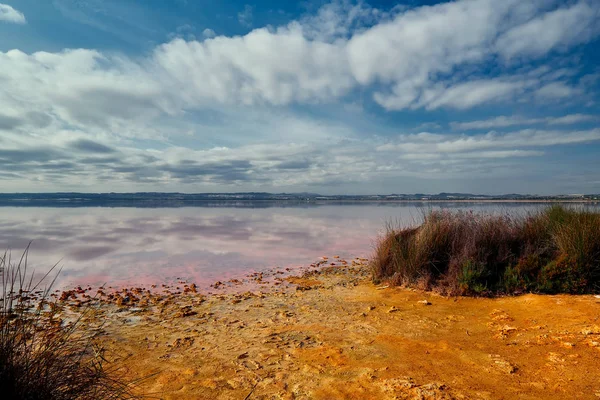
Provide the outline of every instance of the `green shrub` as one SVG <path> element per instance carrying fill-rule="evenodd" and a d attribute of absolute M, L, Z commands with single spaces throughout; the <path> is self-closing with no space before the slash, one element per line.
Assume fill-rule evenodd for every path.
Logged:
<path fill-rule="evenodd" d="M 487 283 L 490 277 L 489 272 L 484 264 L 470 260 L 469 260 L 463 264 L 458 280 L 459 287 L 461 294 L 482 294 L 488 290 Z"/>
<path fill-rule="evenodd" d="M 561 255 L 558 259 L 550 262 L 542 268 L 539 275 L 538 286 L 539 291 L 547 293 L 570 293 L 572 294 L 585 293 L 589 286 L 588 278 L 584 266 L 583 268 L 574 257 L 570 257 L 566 255 Z"/>

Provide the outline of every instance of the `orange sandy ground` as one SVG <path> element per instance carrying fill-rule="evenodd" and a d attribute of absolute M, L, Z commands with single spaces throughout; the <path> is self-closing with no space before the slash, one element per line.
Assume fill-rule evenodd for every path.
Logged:
<path fill-rule="evenodd" d="M 102 340 L 111 354 L 127 367 L 129 378 L 147 377 L 138 388 L 151 397 L 167 399 L 370 399 L 591 399 L 600 398 L 600 299 L 593 296 L 552 296 L 530 295 L 494 299 L 446 298 L 422 292 L 396 288 L 378 289 L 370 282 L 363 269 L 340 267 L 307 277 L 291 279 L 294 284 L 278 293 L 229 294 L 205 298 L 198 294 L 185 294 L 166 304 L 133 310 L 108 305 L 100 313 L 107 319 Z"/>

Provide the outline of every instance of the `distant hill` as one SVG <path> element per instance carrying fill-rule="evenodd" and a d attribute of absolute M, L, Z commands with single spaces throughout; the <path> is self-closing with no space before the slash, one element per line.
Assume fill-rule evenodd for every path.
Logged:
<path fill-rule="evenodd" d="M 600 200 L 600 195 L 566 195 L 544 196 L 521 194 L 487 195 L 466 193 L 412 194 L 366 195 L 322 195 L 314 193 L 282 193 L 252 192 L 228 193 L 173 193 L 151 192 L 127 193 L 90 193 L 60 192 L 58 193 L 0 193 L 0 206 L 78 207 L 175 207 L 200 205 L 205 206 L 228 204 L 246 206 L 250 204 L 267 203 L 284 204 L 336 202 L 381 202 L 404 201 L 494 201 L 521 201 L 525 200 L 534 201 L 575 201 L 595 201 Z"/>

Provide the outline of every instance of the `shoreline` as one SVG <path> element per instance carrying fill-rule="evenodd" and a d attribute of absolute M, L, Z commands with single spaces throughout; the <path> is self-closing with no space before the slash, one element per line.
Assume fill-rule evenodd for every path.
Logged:
<path fill-rule="evenodd" d="M 291 207 L 314 207 L 328 205 L 356 205 L 369 204 L 373 205 L 394 204 L 435 204 L 470 203 L 477 204 L 481 203 L 548 204 L 583 204 L 596 205 L 600 204 L 600 200 L 592 199 L 315 199 L 305 200 L 297 199 L 275 200 L 271 199 L 209 200 L 198 200 L 180 201 L 176 200 L 164 201 L 110 201 L 106 202 L 84 201 L 27 200 L 0 200 L 0 208 L 143 208 L 167 208 L 253 208 L 257 207 L 261 208 L 278 207 L 282 208 Z"/>
<path fill-rule="evenodd" d="M 600 394 L 600 377 L 591 373 L 600 359 L 600 299 L 590 295 L 526 295 L 496 298 L 451 298 L 414 290 L 373 285 L 364 260 L 351 262 L 330 258 L 336 265 L 321 265 L 294 276 L 286 277 L 262 290 L 208 295 L 189 290 L 178 295 L 164 295 L 144 305 L 120 305 L 114 300 L 90 307 L 93 313 L 83 321 L 86 328 L 98 329 L 100 341 L 116 364 L 127 369 L 129 379 L 141 379 L 140 390 L 151 396 L 167 399 L 386 399 L 423 398 L 427 399 L 494 398 L 597 398 Z M 80 308 L 69 306 L 70 299 L 63 305 L 75 311 Z"/>

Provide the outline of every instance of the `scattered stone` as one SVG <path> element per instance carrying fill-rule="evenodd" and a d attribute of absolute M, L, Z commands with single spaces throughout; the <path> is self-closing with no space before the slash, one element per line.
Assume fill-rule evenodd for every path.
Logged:
<path fill-rule="evenodd" d="M 509 322 L 514 320 L 511 316 L 504 311 L 503 310 L 495 309 L 490 314 L 490 315 L 494 321 L 504 321 Z"/>
<path fill-rule="evenodd" d="M 196 315 L 197 315 L 197 312 L 193 311 L 191 306 L 183 306 L 185 307 L 181 307 L 180 310 L 175 316 L 176 317 L 182 318 L 191 316 Z"/>
<path fill-rule="evenodd" d="M 550 352 L 547 357 L 547 358 L 550 362 L 559 364 L 560 363 L 564 363 L 564 358 L 562 358 L 560 354 L 552 352 Z"/>
<path fill-rule="evenodd" d="M 193 283 L 187 287 L 185 287 L 184 292 L 185 293 L 197 293 L 197 286 Z"/>
<path fill-rule="evenodd" d="M 192 337 L 187 336 L 189 337 L 182 338 L 177 338 L 175 342 L 174 342 L 172 346 L 170 344 L 169 346 L 174 348 L 187 347 L 191 347 L 194 343 L 195 339 Z"/>
<path fill-rule="evenodd" d="M 593 326 L 584 328 L 581 332 L 584 335 L 600 335 L 600 326 L 596 325 Z"/>
<path fill-rule="evenodd" d="M 502 371 L 508 374 L 512 374 L 516 372 L 518 369 L 517 367 L 501 357 L 500 355 L 494 354 L 495 355 L 490 355 L 490 357 L 493 361 L 495 366 Z"/>
<path fill-rule="evenodd" d="M 518 330 L 516 329 L 518 328 L 514 327 L 508 325 L 504 325 L 501 329 L 502 332 L 506 334 L 507 334 L 511 332 Z"/>

